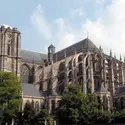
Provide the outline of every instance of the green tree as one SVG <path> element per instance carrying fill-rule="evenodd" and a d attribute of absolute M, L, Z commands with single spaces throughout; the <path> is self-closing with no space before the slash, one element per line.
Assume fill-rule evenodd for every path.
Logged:
<path fill-rule="evenodd" d="M 10 122 L 12 118 L 16 113 L 19 109 L 19 107 L 21 103 L 21 99 L 19 99 L 19 98 L 21 94 L 21 85 L 20 81 L 18 77 L 12 73 L 8 72 L 0 72 L 0 109 L 4 111 L 3 116 L 4 116 L 4 120 L 7 121 L 9 121 Z"/>
<path fill-rule="evenodd" d="M 35 123 L 38 124 L 40 123 L 38 122 L 42 122 L 43 124 L 44 125 L 46 119 L 46 123 L 47 122 L 51 125 L 53 121 L 53 118 L 46 109 L 42 109 L 39 114 L 37 114 L 34 118 Z"/>
<path fill-rule="evenodd" d="M 96 96 L 93 94 L 85 94 L 83 93 L 78 85 L 76 85 L 72 84 L 68 86 L 68 91 L 63 94 L 62 99 L 60 105 L 57 109 L 56 113 L 60 124 L 70 124 L 81 125 L 85 124 L 87 125 L 91 124 L 100 123 L 101 120 L 105 121 L 105 123 L 108 123 L 107 119 L 108 115 L 105 115 L 107 114 L 99 110 L 98 109 L 99 105 L 100 105 L 97 100 Z"/>
<path fill-rule="evenodd" d="M 112 123 L 125 123 L 125 109 L 124 109 L 120 111 L 116 111 L 112 113 Z"/>
<path fill-rule="evenodd" d="M 34 124 L 34 120 L 35 112 L 33 108 L 32 107 L 31 103 L 26 103 L 24 108 L 23 115 L 23 122 L 27 122 L 27 124 L 35 125 Z"/>

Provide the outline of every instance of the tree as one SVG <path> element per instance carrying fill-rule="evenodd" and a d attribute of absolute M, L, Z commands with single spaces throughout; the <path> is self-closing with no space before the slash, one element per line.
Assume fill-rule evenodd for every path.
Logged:
<path fill-rule="evenodd" d="M 34 120 L 35 112 L 33 108 L 32 107 L 31 103 L 26 103 L 24 108 L 23 115 L 24 113 L 23 118 L 23 122 L 27 121 L 27 125 L 29 122 L 29 124 L 34 125 Z"/>
<path fill-rule="evenodd" d="M 4 119 L 5 121 L 9 121 L 10 122 L 12 118 L 16 113 L 19 109 L 21 101 L 19 98 L 20 98 L 21 92 L 21 85 L 20 81 L 18 77 L 12 73 L 8 72 L 0 72 L 0 109 L 4 111 L 4 115 L 3 113 Z"/>
<path fill-rule="evenodd" d="M 93 94 L 85 94 L 83 93 L 78 85 L 77 85 L 72 84 L 68 86 L 68 91 L 63 94 L 62 99 L 60 105 L 57 109 L 56 113 L 60 124 L 69 124 L 82 125 L 84 124 L 89 125 L 91 124 L 100 123 L 101 120 L 106 123 L 109 122 L 105 119 L 109 116 L 107 115 L 98 109 L 99 105 L 100 105 L 97 100 L 97 97 Z"/>
<path fill-rule="evenodd" d="M 39 114 L 37 114 L 34 118 L 36 124 L 40 124 L 38 123 L 41 122 L 43 123 L 43 125 L 46 123 L 44 122 L 49 122 L 50 125 L 53 124 L 50 122 L 53 122 L 53 118 L 46 109 L 42 109 Z"/>
<path fill-rule="evenodd" d="M 125 123 L 125 109 L 124 109 L 120 111 L 114 111 L 116 112 L 112 113 L 112 123 Z"/>

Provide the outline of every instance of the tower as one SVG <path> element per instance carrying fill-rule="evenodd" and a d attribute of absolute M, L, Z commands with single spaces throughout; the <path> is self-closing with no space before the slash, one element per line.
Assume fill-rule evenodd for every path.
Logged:
<path fill-rule="evenodd" d="M 51 64 L 53 60 L 53 55 L 55 52 L 55 47 L 51 44 L 48 48 L 48 63 Z"/>
<path fill-rule="evenodd" d="M 13 28 L 9 26 L 3 25 L 0 28 L 0 71 L 7 72 L 12 72 L 18 76 L 20 76 L 20 40 L 21 36 L 20 38 L 20 32 L 16 29 L 18 28 Z"/>

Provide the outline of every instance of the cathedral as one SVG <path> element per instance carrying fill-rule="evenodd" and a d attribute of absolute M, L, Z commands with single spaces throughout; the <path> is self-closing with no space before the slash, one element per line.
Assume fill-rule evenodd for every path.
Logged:
<path fill-rule="evenodd" d="M 124 87 L 125 79 L 125 63 L 123 62 L 121 56 L 119 60 L 112 56 L 112 52 L 108 55 L 104 53 L 101 47 L 97 48 L 91 40 L 87 38 L 76 43 L 60 51 L 56 52 L 56 48 L 52 44 L 48 48 L 48 52 L 47 54 L 29 51 L 21 49 L 21 34 L 17 28 L 13 28 L 8 26 L 2 25 L 0 28 L 0 71 L 11 72 L 15 74 L 20 77 L 22 88 L 22 111 L 24 107 L 27 103 L 33 104 L 32 105 L 35 110 L 37 114 L 43 106 L 44 107 L 47 108 L 50 114 L 53 114 L 54 110 L 59 104 L 63 92 L 66 91 L 67 85 L 72 83 L 80 85 L 82 90 L 85 94 L 88 93 L 94 93 L 98 96 L 98 101 L 102 101 L 105 105 L 102 108 L 107 111 L 113 104 L 119 109 L 125 107 L 124 102 L 125 98 L 122 93 L 125 93 L 125 85 Z"/>

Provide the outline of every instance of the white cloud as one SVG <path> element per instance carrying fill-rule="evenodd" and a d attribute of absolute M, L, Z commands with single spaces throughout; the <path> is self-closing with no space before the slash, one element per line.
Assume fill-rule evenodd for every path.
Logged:
<path fill-rule="evenodd" d="M 44 16 L 44 12 L 41 6 L 42 5 L 38 5 L 36 9 L 34 11 L 31 17 L 31 22 L 34 26 L 45 39 L 50 41 L 52 37 L 51 27 L 49 23 Z"/>
<path fill-rule="evenodd" d="M 95 22 L 90 21 L 92 20 L 87 21 L 84 25 L 84 28 L 88 29 L 90 33 L 90 37 L 91 39 L 101 43 L 106 46 L 110 47 L 111 48 L 118 53 L 125 53 L 124 47 L 125 45 L 125 22 L 125 17 L 124 13 L 125 9 L 125 1 L 123 0 L 114 0 L 111 5 L 107 6 L 106 10 L 105 11 L 105 15 L 104 15 L 96 20 Z"/>
<path fill-rule="evenodd" d="M 97 4 L 103 4 L 108 1 L 106 0 L 95 0 L 93 1 Z"/>
<path fill-rule="evenodd" d="M 34 25 L 39 31 L 44 38 L 46 38 L 46 40 L 50 40 L 51 39 L 53 41 L 57 48 L 57 50 L 64 48 L 78 41 L 87 37 L 87 30 L 89 33 L 89 38 L 97 45 L 102 45 L 103 48 L 104 46 L 104 51 L 108 52 L 110 48 L 117 53 L 120 53 L 125 54 L 125 49 L 124 51 L 125 43 L 125 13 L 124 15 L 125 9 L 125 0 L 113 0 L 111 4 L 106 6 L 107 7 L 103 10 L 103 15 L 101 15 L 94 21 L 93 21 L 90 19 L 85 19 L 87 20 L 83 22 L 79 22 L 81 27 L 77 29 L 73 27 L 73 24 L 62 18 L 57 19 L 48 22 L 46 18 L 43 14 L 43 11 L 40 5 L 37 7 L 32 16 L 32 22 Z M 78 10 L 74 10 L 74 13 L 79 13 L 81 16 L 82 14 L 83 13 L 80 14 L 80 9 L 76 9 Z M 104 4 L 104 0 L 96 0 L 98 4 L 102 4 L 101 2 L 103 1 Z M 53 32 L 53 36 L 52 38 L 52 34 Z M 45 29 L 47 30 L 42 30 Z"/>
<path fill-rule="evenodd" d="M 84 14 L 84 11 L 82 7 L 74 9 L 71 9 L 70 14 L 72 16 L 84 16 L 85 12 Z"/>

